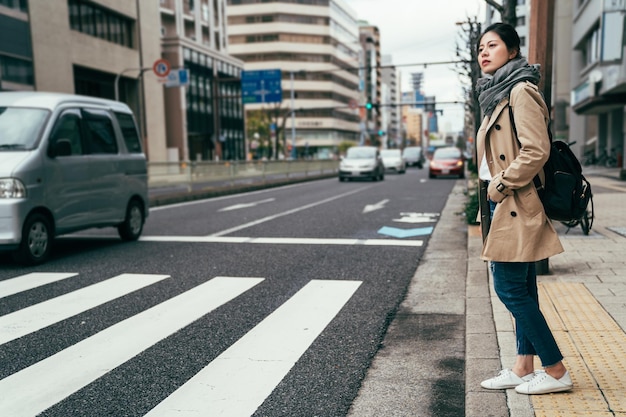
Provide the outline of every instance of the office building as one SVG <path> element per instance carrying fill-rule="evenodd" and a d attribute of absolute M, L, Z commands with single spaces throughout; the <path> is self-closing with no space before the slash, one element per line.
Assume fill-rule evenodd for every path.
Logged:
<path fill-rule="evenodd" d="M 21 0 L 0 0 L 0 90 L 35 90 L 79 94 L 120 100 L 130 105 L 138 120 L 146 152 L 151 162 L 197 159 L 210 160 L 219 157 L 230 159 L 244 159 L 243 115 L 238 77 L 244 64 L 226 54 L 227 44 L 224 0 L 162 0 L 158 1 L 80 0 L 31 1 Z M 153 64 L 165 58 L 172 72 L 185 68 L 189 70 L 189 85 L 166 87 L 162 78 L 155 73 Z"/>
<path fill-rule="evenodd" d="M 244 63 L 228 54 L 228 43 L 225 0 L 160 0 L 161 41 L 162 55 L 173 67 L 189 69 L 189 84 L 187 88 L 165 88 L 167 131 L 170 151 L 181 151 L 180 155 L 170 155 L 170 159 L 195 160 L 243 160 L 247 157 L 244 133 L 244 117 L 241 96 L 241 73 Z"/>
<path fill-rule="evenodd" d="M 342 0 L 330 0 L 310 2 L 254 0 L 228 0 L 228 19 L 229 53 L 245 62 L 245 70 L 281 69 L 283 104 L 246 104 L 246 112 L 257 110 L 278 113 L 277 124 L 278 146 L 283 154 L 289 154 L 288 147 L 295 142 L 298 157 L 305 153 L 319 157 L 330 157 L 337 154 L 339 142 L 348 141 L 358 143 L 360 136 L 359 116 L 360 92 L 359 74 L 361 46 L 355 12 Z M 293 93 L 294 118 L 290 117 Z"/>

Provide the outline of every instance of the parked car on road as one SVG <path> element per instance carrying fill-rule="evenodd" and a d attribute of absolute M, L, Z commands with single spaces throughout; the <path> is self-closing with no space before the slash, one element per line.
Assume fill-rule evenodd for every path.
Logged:
<path fill-rule="evenodd" d="M 392 170 L 400 174 L 404 174 L 406 171 L 406 163 L 404 158 L 400 149 L 385 149 L 380 151 L 380 152 L 386 172 Z"/>
<path fill-rule="evenodd" d="M 65 94 L 34 92 L 1 92 L 0 97 L 0 250 L 11 251 L 15 260 L 27 264 L 40 264 L 48 258 L 54 237 L 88 228 L 114 226 L 123 240 L 137 240 L 149 211 L 147 176 L 147 164 L 133 113 L 127 105 L 119 102 L 97 98 Z"/>
<path fill-rule="evenodd" d="M 339 181 L 354 179 L 370 179 L 375 181 L 380 180 L 384 180 L 384 165 L 380 153 L 376 147 L 370 146 L 356 146 L 348 148 L 345 157 L 341 159 L 339 170 Z"/>
<path fill-rule="evenodd" d="M 462 152 L 457 147 L 443 147 L 436 149 L 429 164 L 429 178 L 435 178 L 439 176 L 457 176 L 460 178 L 465 178 L 465 161 Z"/>
<path fill-rule="evenodd" d="M 403 150 L 403 156 L 405 160 L 407 166 L 415 166 L 420 169 L 422 169 L 425 160 L 423 152 L 421 146 L 413 146 L 407 147 Z"/>

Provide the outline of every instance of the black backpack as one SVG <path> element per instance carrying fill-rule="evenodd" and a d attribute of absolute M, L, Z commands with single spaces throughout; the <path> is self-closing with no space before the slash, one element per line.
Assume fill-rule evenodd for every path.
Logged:
<path fill-rule="evenodd" d="M 559 140 L 553 140 L 551 130 L 548 125 L 548 134 L 551 144 L 550 155 L 543 168 L 546 183 L 542 185 L 538 175 L 533 180 L 548 218 L 561 222 L 568 223 L 579 220 L 584 216 L 588 206 L 591 202 L 591 219 L 593 219 L 593 205 L 591 187 L 590 183 L 583 175 L 580 163 L 569 147 L 575 142 L 569 144 Z M 508 107 L 512 126 L 517 140 L 517 134 L 511 106 Z"/>

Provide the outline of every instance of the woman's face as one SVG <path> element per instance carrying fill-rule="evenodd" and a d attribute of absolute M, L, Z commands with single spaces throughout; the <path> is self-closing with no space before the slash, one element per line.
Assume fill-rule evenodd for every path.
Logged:
<path fill-rule="evenodd" d="M 493 75 L 497 70 L 517 55 L 516 51 L 510 52 L 505 43 L 496 32 L 491 31 L 484 34 L 481 39 L 478 49 L 478 62 L 482 71 L 487 74 Z"/>

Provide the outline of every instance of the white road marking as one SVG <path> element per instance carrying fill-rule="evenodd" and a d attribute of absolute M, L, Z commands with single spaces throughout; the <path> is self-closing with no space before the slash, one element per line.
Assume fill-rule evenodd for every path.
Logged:
<path fill-rule="evenodd" d="M 375 204 L 367 205 L 363 208 L 363 213 L 367 213 L 370 212 L 384 208 L 384 207 L 388 201 L 390 200 L 386 199 Z"/>
<path fill-rule="evenodd" d="M 77 273 L 48 273 L 38 272 L 36 273 L 31 273 L 6 280 L 0 282 L 0 298 L 5 297 L 51 283 L 72 277 L 78 275 Z"/>
<path fill-rule="evenodd" d="M 211 236 L 144 236 L 138 240 L 148 242 L 176 242 L 185 243 L 189 242 L 206 243 L 240 243 L 263 244 L 281 244 L 304 245 L 352 245 L 375 246 L 390 246 L 419 247 L 423 245 L 423 241 L 419 240 L 410 240 L 404 241 L 393 239 L 338 239 L 316 238 L 275 238 L 261 237 L 257 238 L 245 237 Z"/>
<path fill-rule="evenodd" d="M 73 316 L 142 288 L 153 284 L 169 277 L 169 275 L 122 274 L 121 275 L 49 300 L 0 317 L 0 345 L 16 339 Z"/>
<path fill-rule="evenodd" d="M 332 197 L 313 203 L 292 209 L 287 211 L 263 218 L 215 233 L 214 233 L 209 236 L 221 236 L 225 235 L 250 227 L 285 216 L 304 210 L 342 198 L 360 192 L 369 188 L 370 187 L 362 187 L 349 192 Z"/>
<path fill-rule="evenodd" d="M 267 199 L 249 203 L 245 203 L 237 204 L 220 209 L 219 212 L 230 211 L 244 208 L 253 207 L 257 206 L 257 205 L 275 201 L 275 198 L 269 198 Z"/>
<path fill-rule="evenodd" d="M 409 223 L 437 223 L 437 218 L 441 215 L 438 213 L 418 213 L 412 212 L 404 213 L 404 212 L 399 214 L 402 216 L 400 219 L 392 219 L 396 222 Z"/>
<path fill-rule="evenodd" d="M 290 370 L 301 356 L 353 295 L 360 285 L 361 281 L 327 281 L 315 280 L 310 282 L 296 294 L 192 378 L 147 414 L 146 417 L 198 416 L 249 417 L 264 401 Z"/>
<path fill-rule="evenodd" d="M 205 283 L 112 326 L 84 340 L 0 381 L 0 416 L 23 417 L 31 417 L 38 414 L 122 364 L 153 345 L 263 281 L 263 278 L 235 278 L 217 277 Z"/>

